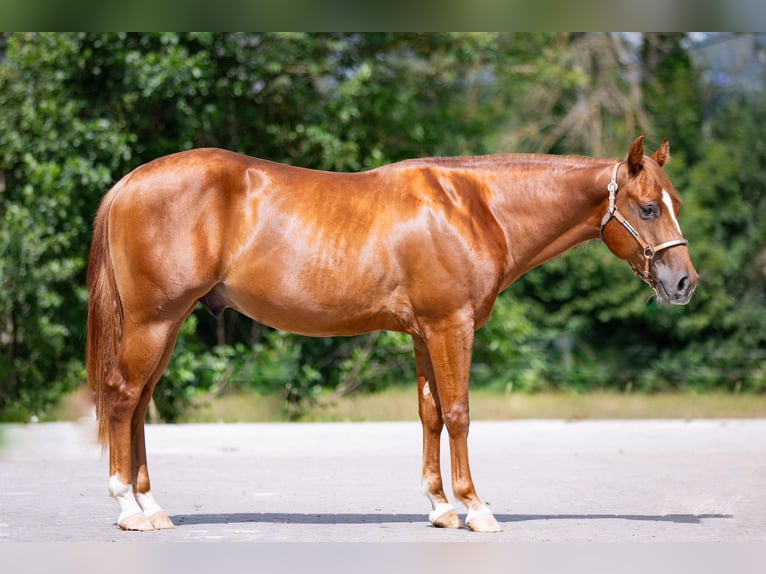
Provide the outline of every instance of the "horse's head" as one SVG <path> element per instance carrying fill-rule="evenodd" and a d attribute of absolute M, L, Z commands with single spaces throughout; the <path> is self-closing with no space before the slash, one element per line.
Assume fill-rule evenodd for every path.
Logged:
<path fill-rule="evenodd" d="M 651 157 L 644 156 L 643 139 L 642 135 L 635 140 L 624 162 L 615 164 L 609 186 L 609 204 L 601 224 L 601 237 L 608 247 L 616 256 L 629 262 L 635 273 L 655 289 L 658 298 L 675 304 L 687 304 L 696 289 L 697 273 L 693 265 L 677 219 L 681 203 L 678 195 L 662 167 L 669 158 L 669 145 L 667 139 Z"/>

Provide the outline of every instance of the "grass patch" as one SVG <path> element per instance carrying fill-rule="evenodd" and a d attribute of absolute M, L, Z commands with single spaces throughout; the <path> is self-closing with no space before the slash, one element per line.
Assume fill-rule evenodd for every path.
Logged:
<path fill-rule="evenodd" d="M 583 394 L 565 393 L 509 394 L 477 389 L 471 392 L 470 399 L 472 420 L 553 419 L 684 419 L 707 418 L 766 418 L 766 395 L 753 395 L 713 393 L 701 395 L 688 393 L 647 395 L 598 392 Z M 416 389 L 412 388 L 394 388 L 373 394 L 355 393 L 328 404 L 323 404 L 307 409 L 301 420 L 308 421 L 403 421 L 418 420 Z M 286 420 L 283 401 L 277 396 L 264 397 L 253 394 L 239 394 L 221 397 L 203 405 L 199 405 L 183 419 L 189 422 L 279 421 Z"/>
<path fill-rule="evenodd" d="M 565 393 L 522 394 L 473 389 L 470 398 L 472 420 L 561 419 L 568 420 L 591 419 L 687 419 L 710 418 L 766 418 L 766 395 L 711 393 L 706 394 L 672 393 L 651 395 L 597 392 L 583 394 Z M 393 388 L 374 394 L 354 393 L 331 403 L 325 403 L 306 409 L 300 420 L 310 422 L 368 421 L 418 421 L 416 388 L 412 387 Z M 211 400 L 200 400 L 182 416 L 179 422 L 279 422 L 288 420 L 284 401 L 280 395 L 265 396 L 254 393 L 226 394 Z M 41 417 L 41 421 L 76 420 L 93 412 L 86 394 L 81 391 L 67 396 L 54 408 Z"/>
<path fill-rule="evenodd" d="M 286 420 L 286 415 L 284 399 L 281 395 L 262 395 L 255 393 L 230 393 L 214 399 L 201 400 L 194 403 L 191 408 L 181 416 L 179 422 L 195 422 L 281 422 Z"/>

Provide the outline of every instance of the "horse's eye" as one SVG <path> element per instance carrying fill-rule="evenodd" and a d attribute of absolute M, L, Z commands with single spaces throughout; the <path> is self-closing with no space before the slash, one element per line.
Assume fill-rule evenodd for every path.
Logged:
<path fill-rule="evenodd" d="M 658 213 L 658 206 L 654 203 L 650 203 L 652 204 L 647 204 L 640 206 L 640 214 L 643 219 L 650 219 L 656 217 Z"/>

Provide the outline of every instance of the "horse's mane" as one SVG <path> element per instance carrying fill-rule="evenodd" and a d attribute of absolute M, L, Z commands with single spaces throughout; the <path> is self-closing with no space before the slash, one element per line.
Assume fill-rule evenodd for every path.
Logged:
<path fill-rule="evenodd" d="M 490 154 L 488 155 L 441 157 L 429 157 L 405 160 L 395 164 L 403 167 L 422 166 L 435 166 L 447 168 L 466 169 L 474 169 L 504 167 L 510 164 L 519 167 L 533 167 L 537 166 L 549 168 L 553 165 L 568 168 L 588 167 L 614 161 L 575 155 L 522 154 Z"/>

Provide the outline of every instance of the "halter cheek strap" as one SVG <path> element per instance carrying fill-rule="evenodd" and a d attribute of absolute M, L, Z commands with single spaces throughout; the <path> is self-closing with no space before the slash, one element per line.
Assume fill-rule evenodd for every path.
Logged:
<path fill-rule="evenodd" d="M 665 249 L 688 244 L 687 240 L 683 238 L 674 239 L 657 244 L 652 244 L 645 241 L 640 234 L 626 219 L 616 207 L 616 193 L 618 189 L 617 175 L 622 162 L 618 162 L 613 168 L 610 182 L 607 187 L 609 195 L 607 211 L 601 220 L 600 235 L 603 242 L 603 230 L 612 218 L 617 220 L 631 235 L 641 247 L 644 260 L 644 269 L 639 271 L 633 263 L 629 262 L 634 273 L 651 286 L 656 289 L 656 281 L 649 272 L 650 264 L 656 254 Z"/>

